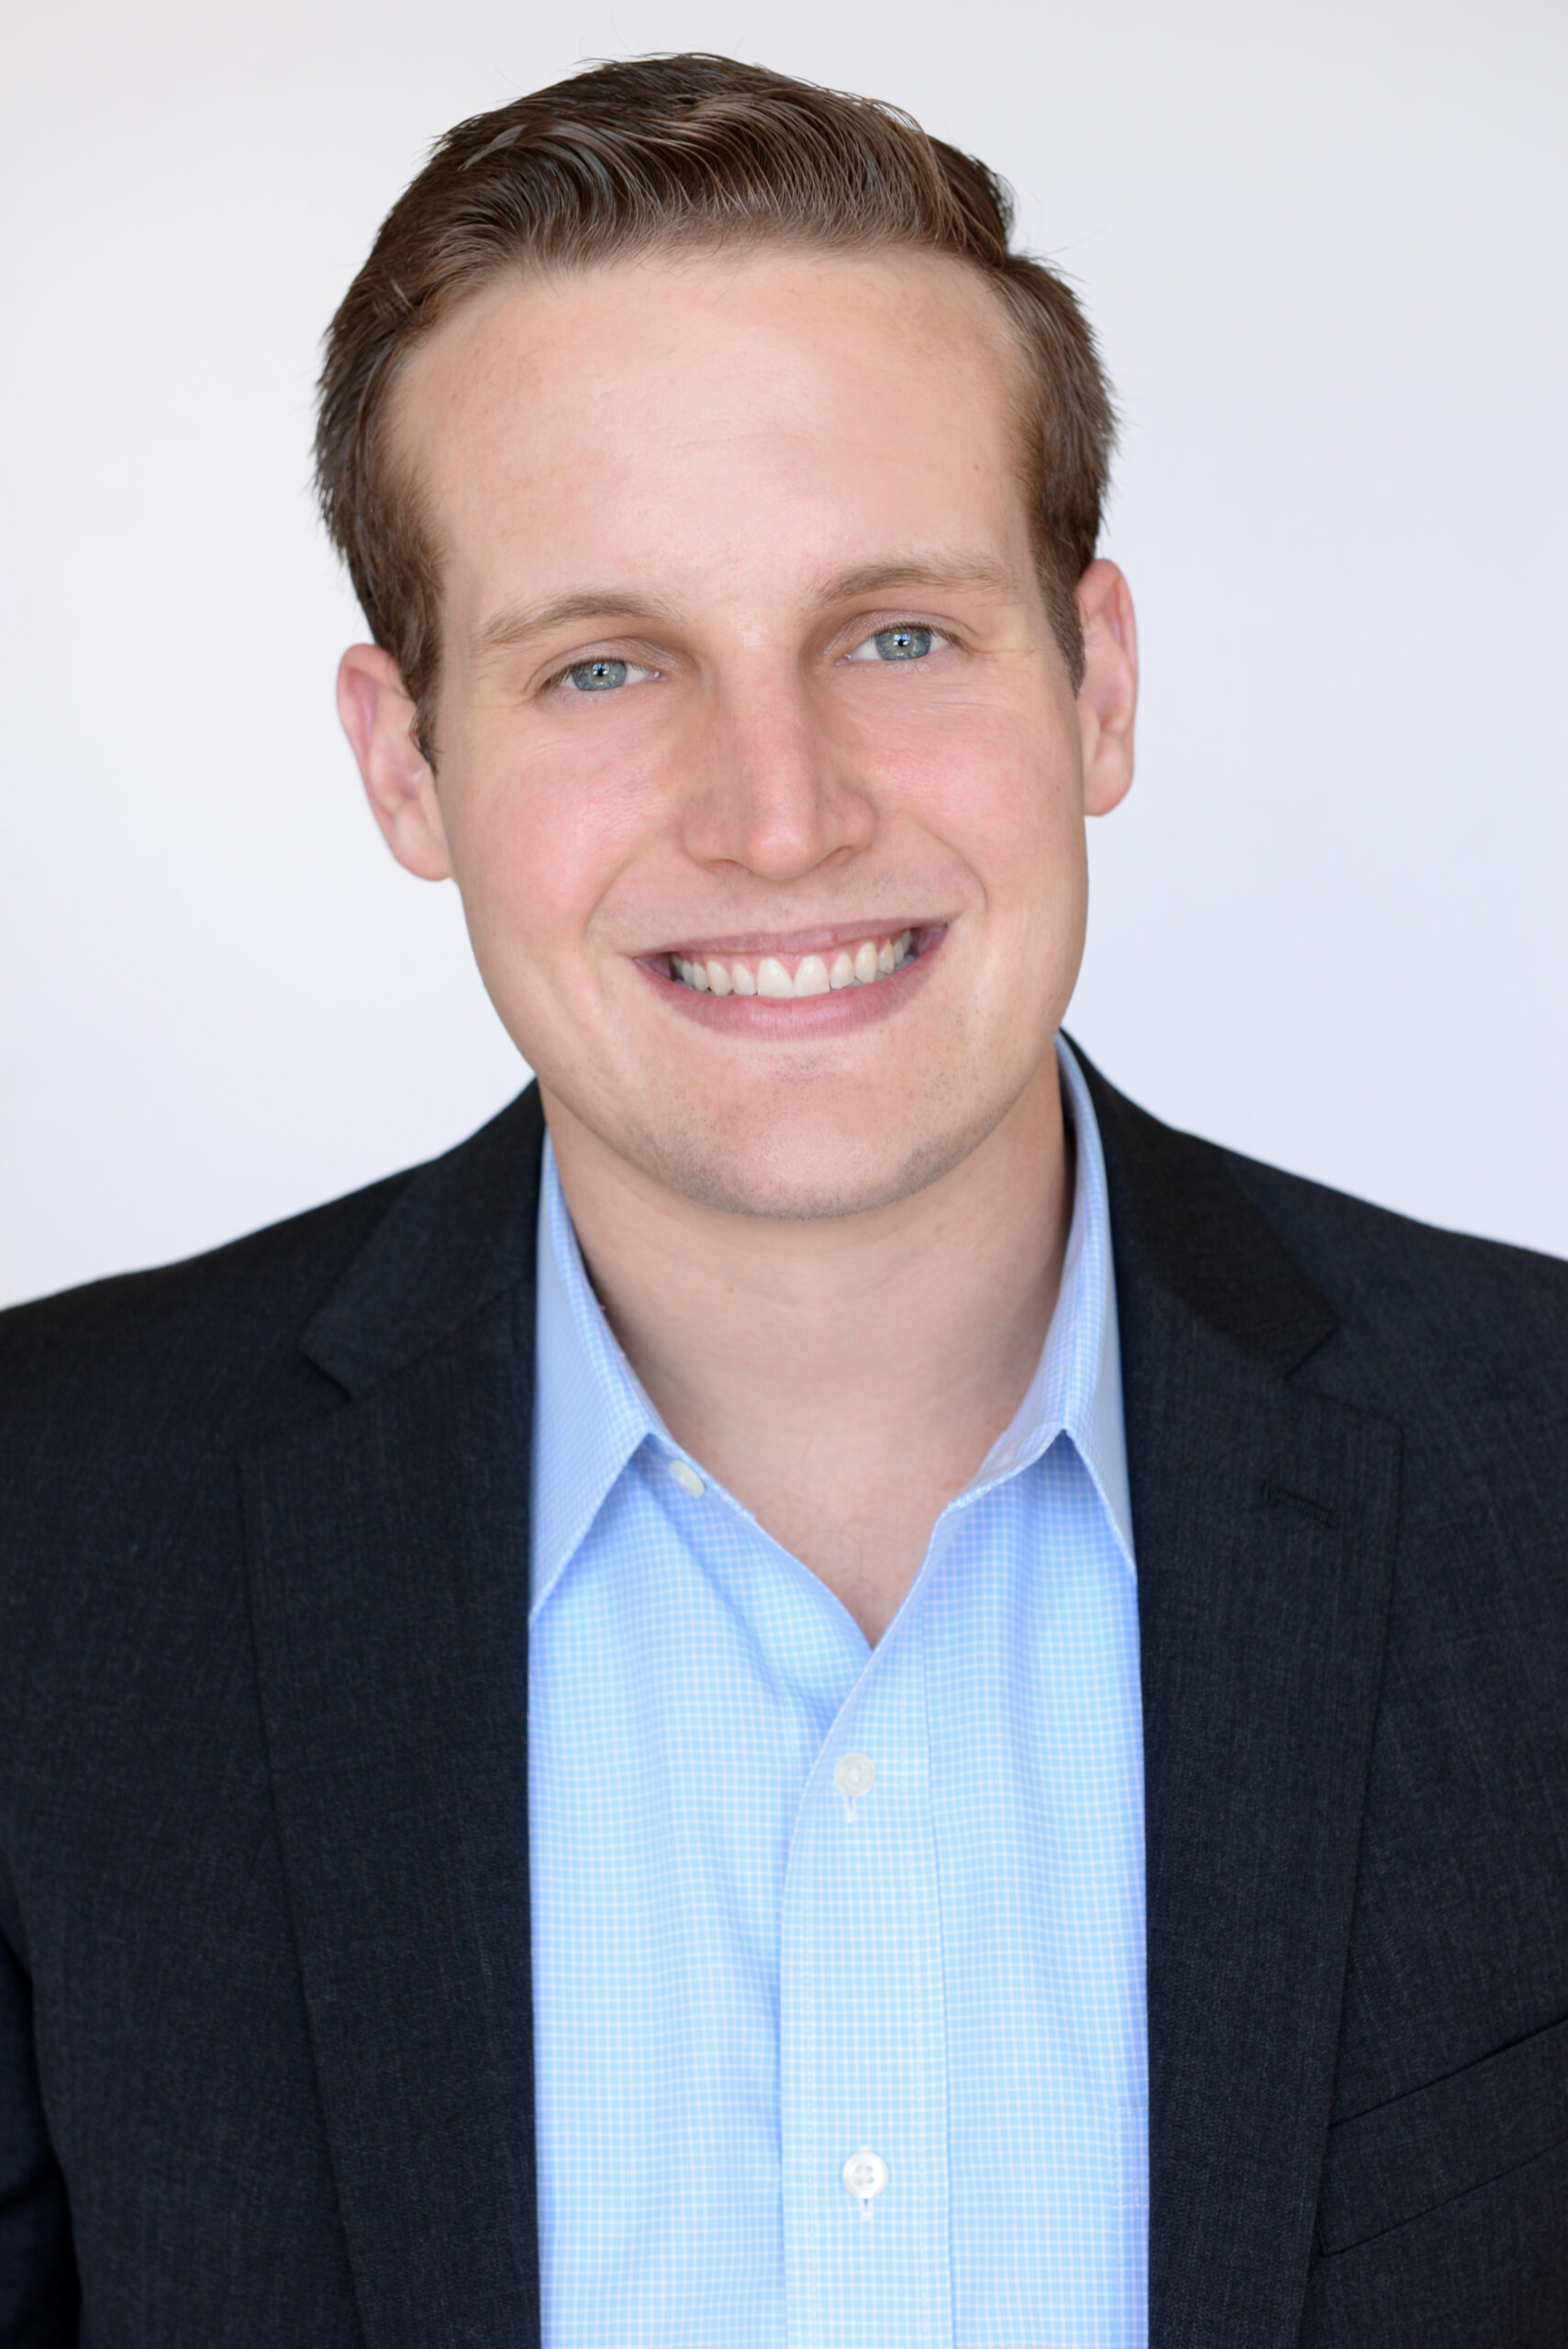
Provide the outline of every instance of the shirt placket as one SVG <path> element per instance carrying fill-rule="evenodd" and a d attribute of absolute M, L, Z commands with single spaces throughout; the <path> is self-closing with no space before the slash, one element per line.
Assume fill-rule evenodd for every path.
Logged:
<path fill-rule="evenodd" d="M 780 1970 L 781 2135 L 786 2288 L 791 2349 L 951 2349 L 947 2076 L 942 1941 L 932 1816 L 923 1646 L 917 1613 L 889 1634 L 820 1754 L 798 1814 L 784 1891 Z"/>

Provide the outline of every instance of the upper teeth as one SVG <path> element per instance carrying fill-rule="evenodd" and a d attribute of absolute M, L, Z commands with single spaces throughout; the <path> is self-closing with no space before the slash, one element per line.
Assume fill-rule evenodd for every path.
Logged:
<path fill-rule="evenodd" d="M 858 985 L 868 985 L 899 969 L 913 952 L 913 930 L 908 930 L 882 941 L 868 938 L 852 949 L 842 948 L 828 955 L 809 952 L 799 960 L 793 975 L 777 956 L 689 959 L 673 953 L 669 959 L 674 976 L 696 991 L 780 998 L 809 996 Z"/>

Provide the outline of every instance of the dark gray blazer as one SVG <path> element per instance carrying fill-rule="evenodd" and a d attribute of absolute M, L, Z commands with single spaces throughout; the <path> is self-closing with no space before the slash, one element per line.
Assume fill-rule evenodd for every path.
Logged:
<path fill-rule="evenodd" d="M 0 1319 L 0 2341 L 102 2349 L 520 2349 L 537 2341 L 524 1705 L 534 1229 L 542 1121 L 532 1091 L 450 1155 L 193 1263 L 71 1293 Z M 1146 1743 L 1153 2349 L 1561 2349 L 1568 2340 L 1568 1266 L 1417 1226 L 1162 1128 L 1094 1077 L 1112 1196 L 1141 1623 Z"/>

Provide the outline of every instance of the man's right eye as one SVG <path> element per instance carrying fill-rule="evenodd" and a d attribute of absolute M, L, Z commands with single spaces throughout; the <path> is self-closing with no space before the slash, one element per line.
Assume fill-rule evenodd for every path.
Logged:
<path fill-rule="evenodd" d="M 617 657 L 603 655 L 571 663 L 551 680 L 552 688 L 578 694 L 614 692 L 630 685 L 656 679 L 660 673 L 649 666 Z"/>
<path fill-rule="evenodd" d="M 628 683 L 632 664 L 619 659 L 597 658 L 574 664 L 565 672 L 562 681 L 581 693 L 614 690 Z"/>

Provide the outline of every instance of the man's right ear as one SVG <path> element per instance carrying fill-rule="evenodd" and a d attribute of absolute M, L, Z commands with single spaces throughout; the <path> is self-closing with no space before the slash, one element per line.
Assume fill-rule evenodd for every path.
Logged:
<path fill-rule="evenodd" d="M 431 881 L 450 878 L 453 874 L 430 765 L 419 750 L 414 736 L 415 710 L 391 654 L 378 646 L 365 644 L 350 647 L 343 655 L 337 679 L 339 716 L 353 750 L 372 810 L 395 859 L 413 874 Z"/>

